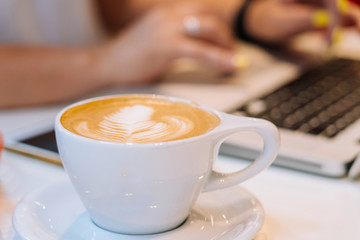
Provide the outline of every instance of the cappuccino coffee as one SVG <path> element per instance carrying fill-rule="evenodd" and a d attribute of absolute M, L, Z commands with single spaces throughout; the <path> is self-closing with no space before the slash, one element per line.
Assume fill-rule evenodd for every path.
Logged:
<path fill-rule="evenodd" d="M 64 128 L 74 133 L 88 138 L 105 141 L 129 143 L 142 143 L 171 141 L 188 138 L 201 135 L 210 131 L 220 124 L 220 119 L 214 114 L 183 102 L 175 102 L 163 97 L 148 95 L 123 95 L 96 100 L 75 106 L 67 110 L 62 116 L 60 121 Z"/>

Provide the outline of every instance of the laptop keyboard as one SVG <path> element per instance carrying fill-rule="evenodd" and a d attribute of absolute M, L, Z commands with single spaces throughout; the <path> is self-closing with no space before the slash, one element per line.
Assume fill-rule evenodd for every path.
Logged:
<path fill-rule="evenodd" d="M 244 115 L 266 119 L 272 122 L 279 127 L 327 137 L 331 138 L 335 136 L 342 130 L 360 118 L 360 61 L 345 59 L 334 59 L 310 71 L 305 73 L 297 79 L 268 95 L 260 99 L 253 100 L 238 110 L 242 114 Z"/>

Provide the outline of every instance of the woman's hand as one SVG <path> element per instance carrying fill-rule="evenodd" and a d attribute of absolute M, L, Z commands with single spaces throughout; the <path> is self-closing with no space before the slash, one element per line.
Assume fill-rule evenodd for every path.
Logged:
<path fill-rule="evenodd" d="M 40 46 L 0 46 L 0 98 L 0 107 L 10 107 L 50 103 L 73 99 L 97 90 L 114 85 L 142 84 L 153 81 L 166 72 L 173 60 L 183 57 L 193 58 L 221 71 L 230 72 L 235 70 L 235 65 L 233 59 L 233 37 L 229 25 L 214 14 L 210 13 L 200 6 L 189 3 L 190 4 L 164 5 L 154 8 L 110 40 L 92 48 L 79 48 Z"/>
<path fill-rule="evenodd" d="M 120 33 L 117 37 L 95 51 L 95 55 L 101 70 L 106 79 L 114 83 L 145 83 L 152 80 L 165 72 L 173 60 L 183 57 L 189 57 L 200 61 L 210 67 L 226 72 L 231 72 L 236 70 L 233 58 L 234 38 L 230 27 L 225 21 L 201 7 L 188 2 L 188 4 L 164 5 L 157 7 L 150 11 L 143 17 Z"/>
<path fill-rule="evenodd" d="M 259 0 L 252 2 L 245 16 L 245 28 L 249 35 L 261 41 L 269 43 L 280 43 L 285 42 L 294 35 L 311 30 L 324 29 L 329 40 L 333 37 L 334 30 L 337 26 L 345 24 L 355 25 L 360 31 L 360 8 L 355 4 L 346 0 Z"/>

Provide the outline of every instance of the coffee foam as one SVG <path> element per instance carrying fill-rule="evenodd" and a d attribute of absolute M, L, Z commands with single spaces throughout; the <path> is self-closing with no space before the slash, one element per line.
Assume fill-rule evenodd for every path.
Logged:
<path fill-rule="evenodd" d="M 61 119 L 63 126 L 70 131 L 89 138 L 100 140 L 116 142 L 133 143 L 156 142 L 163 142 L 192 137 L 205 133 L 211 130 L 219 124 L 219 120 L 217 116 L 200 109 L 184 103 L 166 101 L 158 99 L 139 97 L 116 97 L 118 98 L 104 99 L 88 103 L 71 108 L 64 113 Z"/>
<path fill-rule="evenodd" d="M 94 129 L 93 131 L 89 129 L 86 122 L 82 122 L 74 129 L 82 135 L 90 135 L 94 138 L 100 138 L 104 140 L 108 140 L 124 142 L 136 142 L 165 141 L 181 137 L 190 132 L 194 127 L 192 122 L 185 118 L 178 116 L 163 116 L 160 121 L 155 121 L 151 119 L 151 117 L 154 111 L 151 107 L 142 105 L 134 105 L 136 106 L 126 107 L 118 110 L 118 111 L 104 117 L 104 118 L 99 124 L 99 129 Z"/>

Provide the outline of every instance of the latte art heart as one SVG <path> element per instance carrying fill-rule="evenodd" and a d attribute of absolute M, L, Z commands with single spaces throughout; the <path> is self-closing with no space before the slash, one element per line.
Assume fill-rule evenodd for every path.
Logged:
<path fill-rule="evenodd" d="M 90 101 L 71 107 L 64 112 L 61 118 L 61 123 L 66 129 L 75 134 L 92 139 L 112 142 L 135 143 L 165 142 L 183 139 L 201 135 L 210 131 L 220 124 L 220 119 L 214 114 L 206 111 L 195 105 L 182 102 L 171 101 L 164 97 L 157 97 L 153 95 L 122 95 Z"/>
<path fill-rule="evenodd" d="M 140 142 L 159 141 L 157 140 L 166 141 L 173 139 L 180 138 L 190 132 L 194 127 L 192 122 L 187 118 L 179 116 L 162 116 L 159 121 L 151 119 L 154 110 L 150 107 L 142 105 L 134 105 L 134 106 L 122 108 L 116 112 L 106 116 L 104 118 L 99 124 L 99 128 L 92 130 L 89 129 L 86 122 L 81 122 L 75 129 L 80 133 L 84 135 L 95 136 L 99 139 L 130 143 Z"/>

